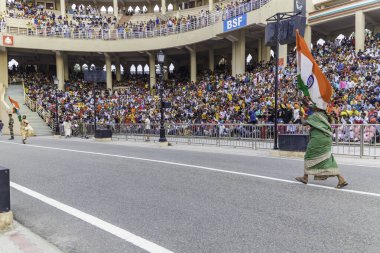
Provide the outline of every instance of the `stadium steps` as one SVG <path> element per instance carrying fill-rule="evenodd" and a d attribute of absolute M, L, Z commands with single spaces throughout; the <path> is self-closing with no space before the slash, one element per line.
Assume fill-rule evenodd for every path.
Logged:
<path fill-rule="evenodd" d="M 25 105 L 24 104 L 24 93 L 22 85 L 10 85 L 6 92 L 5 100 L 6 99 L 9 105 L 10 103 L 7 96 L 9 96 L 20 104 L 20 111 L 21 115 L 26 115 L 27 119 L 32 127 L 33 127 L 35 135 L 40 136 L 48 136 L 52 135 L 52 130 L 37 113 L 38 112 L 33 112 Z M 14 118 L 15 122 L 17 120 L 15 116 Z"/>

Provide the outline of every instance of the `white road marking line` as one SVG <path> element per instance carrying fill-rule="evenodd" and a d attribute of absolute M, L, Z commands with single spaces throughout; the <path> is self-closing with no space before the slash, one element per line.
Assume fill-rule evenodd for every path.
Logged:
<path fill-rule="evenodd" d="M 283 179 L 253 174 L 233 171 L 218 169 L 202 166 L 173 162 L 144 158 L 127 156 L 103 153 L 87 151 L 59 148 L 43 146 L 35 145 L 29 145 L 31 144 L 26 145 L 15 143 L 10 144 L 21 145 L 25 147 L 34 147 L 38 148 L 47 149 L 57 150 L 71 152 L 88 154 L 104 156 L 114 157 L 126 159 L 137 160 L 157 163 L 173 165 L 204 170 L 224 173 L 252 177 L 269 180 L 294 184 L 303 184 L 299 182 Z M 307 184 L 307 186 L 337 191 L 357 194 L 378 197 L 380 197 L 380 193 L 367 192 L 347 189 L 337 189 L 333 187 L 326 186 L 313 184 Z M 9 143 L 8 141 L 4 143 Z"/>
<path fill-rule="evenodd" d="M 93 216 L 55 200 L 39 193 L 17 184 L 13 182 L 10 182 L 11 187 L 26 194 L 39 200 L 64 212 L 73 216 L 109 233 L 114 235 L 143 249 L 149 252 L 154 253 L 173 253 L 173 252 L 158 245 L 134 234 L 128 231 L 111 224 Z"/>
<path fill-rule="evenodd" d="M 278 156 L 268 156 L 253 154 L 246 155 L 244 154 L 236 154 L 238 155 L 254 157 L 269 159 L 288 160 L 291 161 L 304 162 L 304 160 L 300 158 L 276 157 Z M 380 170 L 380 166 L 371 165 L 359 164 L 345 163 L 339 162 L 338 165 L 349 166 L 361 167 L 372 168 L 379 168 Z M 114 145 L 119 147 L 122 146 L 114 143 L 106 143 L 98 142 L 95 144 L 105 145 Z M 78 142 L 88 144 L 94 144 L 93 142 L 86 142 L 75 140 L 60 140 L 63 141 Z M 0 143 L 4 143 L 8 144 L 19 145 L 25 146 L 25 145 L 18 143 L 9 142 L 5 141 L 0 141 Z M 32 145 L 28 144 L 30 146 L 41 147 L 41 148 L 46 146 L 44 146 Z M 141 148 L 151 148 L 153 147 L 148 147 L 138 146 Z M 201 151 L 195 150 L 191 150 L 190 151 L 195 152 L 199 152 Z M 56 149 L 53 147 L 51 147 L 51 149 Z M 226 154 L 229 155 L 235 155 L 233 154 Z M 216 154 L 218 153 L 216 152 L 212 152 Z M 50 137 L 49 140 L 51 139 Z"/>

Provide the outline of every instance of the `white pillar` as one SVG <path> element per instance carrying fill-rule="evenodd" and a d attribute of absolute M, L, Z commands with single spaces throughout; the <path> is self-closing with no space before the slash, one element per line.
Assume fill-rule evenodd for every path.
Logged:
<path fill-rule="evenodd" d="M 111 63 L 111 58 L 109 54 L 105 54 L 106 71 L 106 83 L 107 89 L 111 89 L 112 91 L 112 80 Z"/>
<path fill-rule="evenodd" d="M 166 14 L 166 0 L 161 0 L 161 14 Z"/>
<path fill-rule="evenodd" d="M 63 18 L 66 17 L 66 5 L 65 0 L 60 0 L 61 15 Z"/>
<path fill-rule="evenodd" d="M 64 90 L 64 63 L 63 56 L 61 52 L 57 51 L 56 54 L 56 77 L 58 80 L 58 89 L 60 90 Z"/>
<path fill-rule="evenodd" d="M 209 11 L 213 11 L 214 9 L 214 1 L 213 0 L 209 0 Z"/>
<path fill-rule="evenodd" d="M 232 41 L 232 75 L 234 76 L 245 73 L 245 65 L 246 60 L 245 53 L 245 30 L 240 30 L 236 33 L 237 41 Z"/>
<path fill-rule="evenodd" d="M 118 57 L 117 56 L 115 60 L 116 74 L 116 81 L 118 81 L 118 83 L 121 79 L 121 73 L 120 58 Z"/>
<path fill-rule="evenodd" d="M 149 54 L 149 87 L 151 91 L 156 83 L 156 64 L 154 54 L 150 53 Z"/>
<path fill-rule="evenodd" d="M 3 88 L 5 89 L 8 88 L 8 58 L 7 51 L 5 47 L 3 48 L 0 47 L 0 91 L 2 87 Z"/>
<path fill-rule="evenodd" d="M 263 58 L 262 55 L 262 48 L 263 46 L 262 41 L 260 38 L 258 41 L 258 51 L 257 49 L 258 53 L 258 57 L 257 58 L 258 62 L 261 62 Z"/>
<path fill-rule="evenodd" d="M 69 80 L 69 70 L 68 55 L 63 55 L 64 72 L 64 80 L 67 81 Z"/>
<path fill-rule="evenodd" d="M 279 64 L 281 67 L 285 67 L 287 64 L 288 45 L 286 44 L 284 45 L 279 45 Z"/>
<path fill-rule="evenodd" d="M 310 25 L 306 25 L 305 30 L 304 38 L 306 43 L 308 44 L 306 45 L 310 48 L 309 49 L 311 48 L 312 38 L 312 32 L 311 28 L 312 29 Z"/>
<path fill-rule="evenodd" d="M 191 73 L 190 78 L 191 76 L 191 81 L 196 82 L 197 67 L 196 62 L 196 53 L 195 49 L 191 49 L 193 50 L 190 50 L 190 61 L 191 71 L 190 71 Z"/>
<path fill-rule="evenodd" d="M 149 55 L 149 66 L 150 82 L 150 91 L 156 83 L 156 72 L 155 59 L 155 55 L 151 53 Z"/>
<path fill-rule="evenodd" d="M 118 7 L 118 0 L 113 0 L 113 4 L 114 16 L 117 17 L 118 17 L 118 12 L 119 14 Z"/>
<path fill-rule="evenodd" d="M 261 41 L 261 54 L 262 60 L 267 62 L 269 61 L 271 56 L 270 54 L 271 48 L 265 45 L 265 38 L 262 38 Z"/>
<path fill-rule="evenodd" d="M 215 57 L 214 59 L 214 51 L 213 49 L 209 49 L 209 70 L 214 71 L 215 62 L 214 61 Z"/>
<path fill-rule="evenodd" d="M 357 53 L 359 50 L 364 51 L 365 41 L 365 15 L 362 10 L 355 12 L 355 49 Z"/>
<path fill-rule="evenodd" d="M 237 48 L 236 48 L 238 55 L 237 53 L 238 58 L 236 59 L 237 61 L 237 74 L 243 74 L 245 73 L 246 63 L 245 47 L 246 45 L 245 40 L 246 42 L 245 35 L 245 30 L 243 29 L 242 28 L 239 32 L 239 40 L 237 43 Z"/>

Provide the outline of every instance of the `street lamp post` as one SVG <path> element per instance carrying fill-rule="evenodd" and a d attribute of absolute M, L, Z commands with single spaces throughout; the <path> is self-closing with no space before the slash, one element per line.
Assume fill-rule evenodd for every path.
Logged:
<path fill-rule="evenodd" d="M 277 127 L 278 123 L 278 80 L 279 56 L 278 58 L 279 52 L 279 30 L 280 22 L 284 20 L 290 19 L 300 14 L 300 12 L 294 13 L 296 12 L 284 12 L 282 13 L 277 13 L 271 17 L 266 20 L 268 23 L 268 21 L 272 22 L 276 22 L 275 37 L 276 46 L 275 53 L 275 62 L 276 60 L 275 67 L 275 105 L 274 112 L 275 116 L 274 123 L 274 145 L 273 149 L 277 150 L 278 148 L 278 131 Z"/>
<path fill-rule="evenodd" d="M 59 122 L 59 114 L 58 97 L 58 85 L 59 81 L 60 80 L 56 79 L 54 81 L 57 86 L 56 90 L 55 91 L 55 112 L 56 110 L 55 115 L 55 125 L 54 127 L 55 131 L 55 135 L 60 135 Z"/>
<path fill-rule="evenodd" d="M 164 109 L 163 94 L 164 90 L 163 83 L 163 65 L 165 57 L 165 56 L 161 49 L 157 55 L 157 61 L 160 67 L 160 83 L 159 87 L 160 99 L 160 112 L 161 116 L 160 123 L 160 135 L 159 142 L 167 142 L 166 136 L 165 136 L 164 117 Z"/>

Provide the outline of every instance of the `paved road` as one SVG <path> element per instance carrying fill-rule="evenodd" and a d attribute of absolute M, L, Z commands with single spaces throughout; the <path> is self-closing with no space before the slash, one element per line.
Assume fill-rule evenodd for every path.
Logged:
<path fill-rule="evenodd" d="M 349 179 L 351 192 L 337 191 L 328 187 L 337 185 L 335 180 L 319 183 L 327 188 L 322 188 L 292 183 L 294 176 L 302 174 L 302 161 L 251 156 L 247 155 L 203 152 L 201 147 L 197 150 L 178 150 L 174 147 L 159 148 L 154 144 L 147 146 L 118 145 L 79 141 L 34 138 L 29 145 L 10 144 L 5 137 L 0 137 L 0 164 L 11 169 L 11 181 L 66 205 L 75 208 L 173 252 L 195 253 L 200 252 L 220 253 L 245 252 L 380 252 L 380 199 L 379 168 L 341 165 L 342 173 Z M 59 247 L 64 252 L 114 253 L 147 252 L 141 248 L 103 229 L 98 220 L 92 224 L 54 207 L 13 188 L 12 193 L 12 208 L 18 221 Z M 372 197 L 371 193 L 379 194 Z"/>

